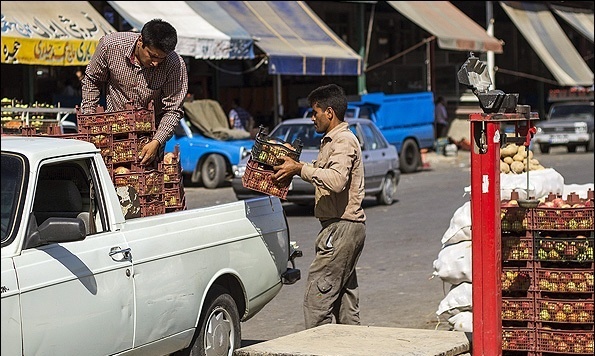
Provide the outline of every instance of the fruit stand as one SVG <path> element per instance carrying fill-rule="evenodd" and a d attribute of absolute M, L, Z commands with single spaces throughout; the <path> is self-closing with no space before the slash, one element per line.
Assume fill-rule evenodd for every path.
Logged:
<path fill-rule="evenodd" d="M 574 355 L 593 354 L 594 328 L 593 308 L 594 304 L 593 282 L 594 268 L 593 250 L 594 192 L 590 190 L 585 200 L 572 193 L 565 197 L 552 194 L 540 200 L 529 194 L 529 169 L 527 169 L 527 194 L 520 200 L 518 192 L 512 192 L 510 200 L 501 200 L 500 173 L 502 148 L 511 143 L 524 146 L 527 151 L 535 130 L 533 122 L 539 118 L 526 106 L 517 104 L 513 94 L 483 90 L 490 85 L 480 61 L 473 57 L 466 62 L 459 73 L 461 83 L 473 86 L 484 113 L 470 114 L 470 131 L 473 143 L 471 150 L 471 207 L 472 257 L 473 355 Z M 514 124 L 515 135 L 501 134 L 501 123 Z M 528 155 L 525 166 L 530 167 Z"/>

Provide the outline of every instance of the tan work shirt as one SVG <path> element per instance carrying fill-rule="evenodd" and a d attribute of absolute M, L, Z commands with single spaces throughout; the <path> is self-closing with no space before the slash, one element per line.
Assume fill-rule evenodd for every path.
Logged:
<path fill-rule="evenodd" d="M 302 179 L 313 184 L 315 188 L 315 217 L 323 222 L 329 219 L 341 219 L 353 221 L 364 222 L 366 217 L 361 204 L 365 195 L 364 186 L 364 172 L 359 141 L 350 130 L 346 122 L 342 122 L 322 138 L 320 150 L 316 160 L 311 163 L 304 162 L 300 175 Z"/>

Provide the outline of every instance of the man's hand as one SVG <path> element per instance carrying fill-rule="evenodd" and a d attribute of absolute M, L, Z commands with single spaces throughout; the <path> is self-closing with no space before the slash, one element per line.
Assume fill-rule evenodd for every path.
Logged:
<path fill-rule="evenodd" d="M 290 182 L 294 175 L 300 175 L 303 164 L 295 161 L 291 158 L 287 156 L 283 156 L 279 158 L 285 161 L 281 165 L 277 165 L 273 167 L 275 172 L 272 177 L 273 180 L 282 183 L 286 182 Z"/>
<path fill-rule="evenodd" d="M 160 145 L 159 141 L 155 140 L 152 140 L 143 147 L 140 153 L 139 157 L 141 160 L 141 165 L 147 165 L 151 163 L 157 156 L 159 152 Z"/>

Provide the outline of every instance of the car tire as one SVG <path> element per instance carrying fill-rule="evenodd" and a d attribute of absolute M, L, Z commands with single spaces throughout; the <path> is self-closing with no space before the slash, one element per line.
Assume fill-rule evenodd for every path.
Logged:
<path fill-rule="evenodd" d="M 573 145 L 568 145 L 567 147 L 567 151 L 570 153 L 575 153 L 577 149 L 577 146 Z"/>
<path fill-rule="evenodd" d="M 200 356 L 223 355 L 233 355 L 235 350 L 241 347 L 241 330 L 239 313 L 235 302 L 227 290 L 218 286 L 214 286 L 207 296 L 204 308 L 200 318 L 198 327 L 192 340 L 190 347 L 184 350 L 177 352 L 172 355 L 181 356 Z"/>
<path fill-rule="evenodd" d="M 391 205 L 395 199 L 393 197 L 396 189 L 395 181 L 393 175 L 387 174 L 383 179 L 381 192 L 377 194 L 376 199 L 377 197 L 377 203 L 383 205 Z"/>
<path fill-rule="evenodd" d="M 594 150 L 594 135 L 593 131 L 590 135 L 590 137 L 589 141 L 585 147 L 586 151 L 589 152 L 593 152 Z"/>
<path fill-rule="evenodd" d="M 403 142 L 401 149 L 400 157 L 400 169 L 402 173 L 411 173 L 417 171 L 421 164 L 421 155 L 420 150 L 416 142 L 412 139 L 408 139 Z"/>
<path fill-rule="evenodd" d="M 550 146 L 546 144 L 541 144 L 539 145 L 540 151 L 541 153 L 545 154 L 549 154 L 550 150 Z"/>
<path fill-rule="evenodd" d="M 225 159 L 221 155 L 215 154 L 211 154 L 206 158 L 202 164 L 201 169 L 201 179 L 204 187 L 210 189 L 214 189 L 222 185 L 225 179 L 226 173 L 226 166 Z"/>

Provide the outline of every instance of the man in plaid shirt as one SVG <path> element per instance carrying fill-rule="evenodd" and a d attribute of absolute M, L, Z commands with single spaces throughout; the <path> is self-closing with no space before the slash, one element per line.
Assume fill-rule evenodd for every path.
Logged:
<path fill-rule="evenodd" d="M 106 96 L 107 112 L 126 110 L 125 103 L 132 103 L 136 106 L 147 107 L 152 100 L 154 104 L 157 129 L 152 141 L 144 146 L 140 153 L 141 164 L 149 164 L 162 158 L 165 143 L 173 134 L 175 128 L 184 113 L 182 107 L 188 88 L 188 79 L 186 66 L 183 58 L 174 51 L 177 43 L 177 32 L 172 25 L 160 19 L 153 19 L 145 24 L 140 33 L 128 32 L 118 32 L 107 34 L 101 38 L 82 79 L 82 97 L 81 110 L 83 114 L 90 114 L 95 112 L 103 90 Z"/>

